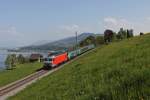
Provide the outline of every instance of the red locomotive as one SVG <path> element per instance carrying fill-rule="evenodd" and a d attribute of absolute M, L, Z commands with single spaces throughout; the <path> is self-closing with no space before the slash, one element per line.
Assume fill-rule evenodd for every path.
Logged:
<path fill-rule="evenodd" d="M 54 53 L 50 54 L 47 58 L 45 58 L 44 62 L 44 66 L 48 68 L 51 67 L 51 68 L 56 67 L 56 66 L 61 64 L 67 61 L 68 59 L 67 52 L 57 52 L 59 53 Z"/>

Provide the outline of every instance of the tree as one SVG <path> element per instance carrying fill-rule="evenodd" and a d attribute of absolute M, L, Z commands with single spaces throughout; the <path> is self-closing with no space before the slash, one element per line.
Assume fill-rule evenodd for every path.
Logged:
<path fill-rule="evenodd" d="M 22 54 L 19 54 L 19 56 L 17 58 L 18 63 L 21 64 L 25 63 L 26 61 L 26 60 Z"/>
<path fill-rule="evenodd" d="M 105 43 L 112 42 L 114 33 L 112 30 L 107 29 L 107 30 L 104 31 L 104 39 Z"/>
<path fill-rule="evenodd" d="M 127 38 L 133 37 L 133 29 L 129 29 L 131 30 L 127 29 Z"/>
<path fill-rule="evenodd" d="M 95 37 L 93 36 L 88 36 L 87 38 L 80 42 L 80 45 L 81 47 L 84 46 L 91 44 L 96 44 L 95 39 Z"/>
<path fill-rule="evenodd" d="M 5 62 L 7 69 L 14 69 L 12 68 L 16 67 L 16 65 L 17 59 L 15 54 L 9 54 L 6 59 Z"/>
<path fill-rule="evenodd" d="M 127 31 L 122 28 L 121 27 L 117 35 L 117 39 L 122 39 L 120 40 L 127 38 Z"/>
<path fill-rule="evenodd" d="M 130 33 L 128 29 L 127 30 L 127 38 L 130 38 Z"/>

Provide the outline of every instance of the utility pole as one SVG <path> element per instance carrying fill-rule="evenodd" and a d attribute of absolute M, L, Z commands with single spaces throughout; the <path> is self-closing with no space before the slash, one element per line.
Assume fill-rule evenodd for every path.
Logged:
<path fill-rule="evenodd" d="M 76 51 L 78 47 L 78 41 L 77 37 L 78 39 L 77 35 L 77 31 L 75 32 L 76 38 L 76 45 L 75 43 L 76 47 L 75 45 L 76 49 L 75 47 Z"/>

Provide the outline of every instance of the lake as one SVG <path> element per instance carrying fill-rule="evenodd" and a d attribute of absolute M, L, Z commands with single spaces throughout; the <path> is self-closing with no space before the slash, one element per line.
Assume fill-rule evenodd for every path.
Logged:
<path fill-rule="evenodd" d="M 4 63 L 6 58 L 8 54 L 7 50 L 0 50 L 0 70 L 3 69 L 5 69 L 5 64 Z"/>

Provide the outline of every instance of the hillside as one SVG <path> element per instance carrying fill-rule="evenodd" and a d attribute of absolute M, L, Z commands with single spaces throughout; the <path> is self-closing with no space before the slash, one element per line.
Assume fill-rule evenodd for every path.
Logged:
<path fill-rule="evenodd" d="M 67 48 L 71 46 L 75 45 L 76 41 L 76 37 L 67 37 L 69 38 L 62 39 L 57 41 L 45 43 L 43 43 L 43 41 L 41 45 L 38 45 L 36 44 L 40 42 L 37 42 L 34 46 L 34 44 L 30 46 L 19 48 L 22 50 L 33 50 L 37 49 L 44 50 L 57 50 Z M 94 36 L 101 35 L 101 34 L 87 33 L 83 33 L 79 35 L 78 36 L 78 42 L 82 41 L 83 40 L 89 36 Z"/>
<path fill-rule="evenodd" d="M 146 100 L 150 99 L 150 34 L 145 35 L 128 39 L 108 45 L 97 48 L 88 54 L 83 56 L 71 63 L 67 65 L 60 70 L 42 79 L 30 86 L 29 86 L 24 90 L 13 97 L 9 98 L 11 100 L 44 100 L 100 100 Z"/>

